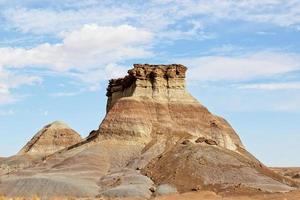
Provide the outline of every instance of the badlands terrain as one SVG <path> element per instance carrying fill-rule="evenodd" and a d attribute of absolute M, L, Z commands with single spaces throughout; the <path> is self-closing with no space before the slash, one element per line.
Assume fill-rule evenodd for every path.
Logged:
<path fill-rule="evenodd" d="M 249 199 L 300 199 L 300 193 L 298 189 L 300 185 L 299 178 L 300 172 L 299 168 L 269 168 L 262 163 L 246 150 L 238 135 L 226 120 L 213 114 L 186 91 L 185 82 L 186 67 L 178 64 L 166 65 L 145 65 L 136 64 L 124 78 L 110 80 L 107 89 L 107 113 L 97 130 L 92 131 L 87 138 L 81 138 L 79 134 L 62 122 L 54 122 L 42 128 L 20 151 L 17 155 L 7 158 L 0 158 L 0 194 L 9 197 L 22 197 L 29 198 L 36 196 L 46 199 L 58 197 L 63 198 L 134 199 Z"/>

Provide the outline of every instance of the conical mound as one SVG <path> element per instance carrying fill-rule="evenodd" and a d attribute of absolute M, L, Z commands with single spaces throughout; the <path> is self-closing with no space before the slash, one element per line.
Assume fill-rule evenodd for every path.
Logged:
<path fill-rule="evenodd" d="M 31 155 L 49 155 L 58 151 L 65 148 L 80 142 L 81 141 L 81 137 L 77 132 L 72 129 L 66 124 L 64 122 L 58 121 L 52 122 L 54 123 L 49 124 L 44 127 L 22 148 L 18 154 L 18 155 L 22 155 L 26 154 Z"/>

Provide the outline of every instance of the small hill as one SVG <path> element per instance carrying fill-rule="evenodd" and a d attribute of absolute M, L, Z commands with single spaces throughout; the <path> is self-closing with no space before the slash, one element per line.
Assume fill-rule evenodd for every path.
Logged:
<path fill-rule="evenodd" d="M 70 146 L 80 142 L 82 140 L 80 135 L 66 124 L 64 122 L 56 121 L 52 123 L 47 125 L 40 130 L 19 152 L 18 155 L 22 155 L 26 154 L 33 155 L 41 155 L 45 156 L 53 153 Z"/>
<path fill-rule="evenodd" d="M 5 158 L 0 158 L 0 175 L 15 172 L 25 168 L 31 167 L 40 162 L 41 162 L 44 157 L 54 153 L 60 150 L 75 144 L 82 140 L 80 135 L 63 122 L 56 121 L 45 126 L 20 150 L 18 154 Z"/>

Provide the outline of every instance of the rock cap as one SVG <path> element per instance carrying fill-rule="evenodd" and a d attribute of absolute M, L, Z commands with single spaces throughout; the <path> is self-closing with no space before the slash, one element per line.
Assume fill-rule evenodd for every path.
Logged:
<path fill-rule="evenodd" d="M 133 69 L 128 70 L 128 75 L 123 78 L 113 79 L 110 80 L 107 89 L 107 93 L 105 94 L 109 97 L 115 92 L 122 91 L 127 88 L 131 86 L 136 80 L 148 80 L 146 79 L 152 80 L 157 78 L 172 79 L 185 79 L 187 69 L 184 65 L 178 64 L 159 65 L 147 64 L 135 64 L 133 65 Z"/>

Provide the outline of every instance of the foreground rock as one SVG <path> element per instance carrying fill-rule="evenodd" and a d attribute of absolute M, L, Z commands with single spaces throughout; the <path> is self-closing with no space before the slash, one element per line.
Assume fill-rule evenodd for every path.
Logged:
<path fill-rule="evenodd" d="M 149 198 L 152 196 L 152 192 L 155 192 L 150 190 L 150 188 L 155 188 L 153 181 L 149 178 L 140 174 L 138 171 L 132 169 L 128 169 L 124 168 L 124 169 L 118 171 L 112 172 L 107 175 L 103 176 L 99 181 L 99 186 L 101 187 L 99 196 L 97 197 L 126 197 L 131 196 L 143 198 Z"/>
<path fill-rule="evenodd" d="M 275 173 L 261 163 L 247 151 L 236 133 L 226 120 L 211 113 L 185 90 L 185 73 L 187 68 L 181 65 L 134 65 L 133 69 L 129 70 L 128 74 L 125 78 L 111 80 L 107 89 L 107 113 L 98 130 L 92 132 L 85 140 L 49 155 L 41 162 L 31 167 L 1 178 L 0 192 L 9 196 L 27 196 L 38 195 L 42 197 L 66 196 L 79 197 L 126 197 L 149 198 L 160 194 L 171 193 L 175 191 L 183 192 L 205 190 L 212 190 L 218 193 L 225 191 L 234 191 L 240 188 L 245 188 L 250 191 L 275 192 L 285 192 L 295 189 L 297 183 L 290 179 Z M 37 153 L 42 145 L 30 145 L 37 142 L 31 142 L 20 154 L 24 156 Z M 55 147 L 60 146 L 49 142 L 51 147 Z"/>
<path fill-rule="evenodd" d="M 208 190 L 221 191 L 227 188 L 230 190 L 241 187 L 252 188 L 268 192 L 286 192 L 294 189 L 286 184 L 285 180 L 281 177 L 274 173 L 257 161 L 253 160 L 246 153 L 239 153 L 210 145 L 206 144 L 199 144 L 191 143 L 188 145 L 179 144 L 170 149 L 151 161 L 143 170 L 144 174 L 150 177 L 158 184 L 165 183 L 169 183 L 177 187 L 180 192 Z"/>

